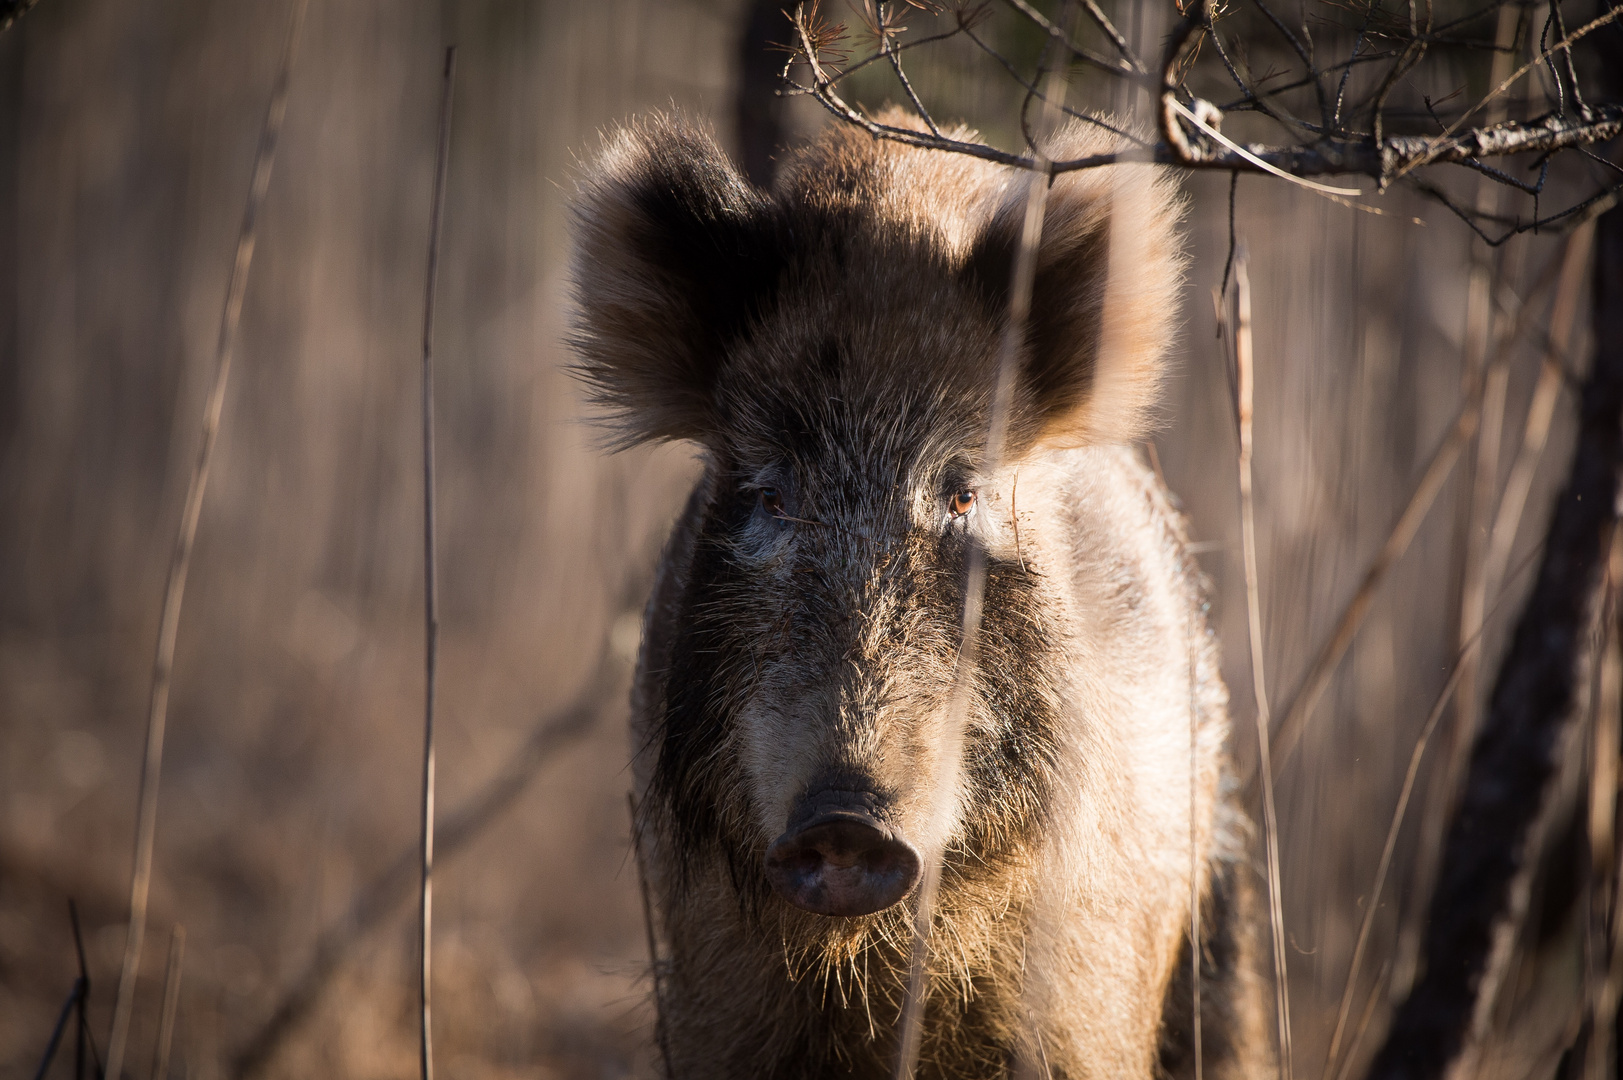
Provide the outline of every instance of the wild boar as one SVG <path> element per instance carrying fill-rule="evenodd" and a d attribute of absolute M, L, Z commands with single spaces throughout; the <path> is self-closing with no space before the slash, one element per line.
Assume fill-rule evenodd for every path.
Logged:
<path fill-rule="evenodd" d="M 1174 185 L 1148 165 L 1060 174 L 1050 189 L 1001 465 L 992 469 L 987 430 L 1030 174 L 833 129 L 791 158 L 770 193 L 749 184 L 702 126 L 658 116 L 616 131 L 582 184 L 575 214 L 576 366 L 618 446 L 682 439 L 698 447 L 704 470 L 666 545 L 647 613 L 633 700 L 637 826 L 660 944 L 660 1041 L 675 1078 L 893 1076 L 923 860 L 945 858 L 933 924 L 919 1076 L 994 1078 L 1032 1061 L 1065 1078 L 1191 1076 L 1190 897 L 1196 876 L 1203 906 L 1203 1057 L 1206 1076 L 1255 1076 L 1267 1061 L 1253 968 L 1247 823 L 1231 792 L 1226 695 L 1181 517 L 1132 444 L 1147 432 L 1176 318 L 1183 263 Z M 931 815 L 963 627 L 968 559 L 977 545 L 985 556 L 984 608 L 951 815 Z M 1076 126 L 1054 140 L 1059 159 L 1113 148 Z"/>

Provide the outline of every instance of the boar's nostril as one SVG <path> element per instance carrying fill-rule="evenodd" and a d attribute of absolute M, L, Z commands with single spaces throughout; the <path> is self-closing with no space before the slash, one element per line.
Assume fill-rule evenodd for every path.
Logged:
<path fill-rule="evenodd" d="M 824 813 L 780 836 L 768 849 L 764 865 L 769 882 L 782 898 L 806 911 L 829 916 L 861 916 L 884 910 L 901 900 L 920 877 L 921 863 L 917 850 L 861 811 L 837 810 Z"/>

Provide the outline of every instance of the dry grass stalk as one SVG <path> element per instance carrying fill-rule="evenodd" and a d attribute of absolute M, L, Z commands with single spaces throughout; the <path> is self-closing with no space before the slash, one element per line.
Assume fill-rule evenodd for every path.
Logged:
<path fill-rule="evenodd" d="M 184 926 L 176 925 L 173 929 L 166 972 L 157 1044 L 155 1048 L 152 1080 L 167 1080 L 174 1027 L 178 1010 L 181 975 L 186 936 Z"/>
<path fill-rule="evenodd" d="M 1001 463 L 1035 280 L 1036 265 L 1051 177 L 1040 137 L 1032 151 L 1042 166 L 1028 173 L 1027 202 L 1009 290 L 1009 315 L 1002 332 L 983 473 L 993 476 Z M 978 547 L 971 548 L 965 591 L 962 637 L 948 709 L 942 775 L 935 778 L 934 815 L 937 835 L 948 835 L 940 824 L 953 815 L 970 700 L 973 693 L 986 572 L 985 553 Z M 897 1080 L 913 1080 L 920 1050 L 929 980 L 929 945 L 935 904 L 946 852 L 927 852 L 918 892 L 908 983 L 899 1022 L 899 1050 L 896 1071 Z M 1067 88 L 1066 65 L 1056 63 L 1048 74 L 1040 120 L 1042 137 L 1055 129 Z M 1071 25 L 1073 4 L 1067 0 L 1060 13 L 1061 25 Z"/>
<path fill-rule="evenodd" d="M 1247 259 L 1243 252 L 1237 256 L 1234 269 L 1237 299 L 1235 342 L 1239 442 L 1238 465 L 1241 512 L 1241 527 L 1251 661 L 1263 807 L 1270 923 L 1275 980 L 1276 1017 L 1279 1045 L 1279 1067 L 1282 1080 L 1293 1080 L 1292 1053 L 1277 821 L 1270 757 L 1270 728 L 1258 577 L 1252 476 L 1254 371 L 1251 298 Z"/>
<path fill-rule="evenodd" d="M 121 1077 L 144 936 L 151 877 L 166 720 L 178 625 L 189 566 L 218 433 L 227 383 L 257 236 L 258 217 L 267 192 L 285 112 L 292 63 L 308 0 L 295 0 L 290 25 L 259 142 L 256 161 L 224 307 L 213 382 L 206 402 L 198 457 L 191 476 L 166 587 L 156 649 L 148 723 L 140 786 L 127 935 L 109 1040 L 106 1076 Z"/>
<path fill-rule="evenodd" d="M 419 931 L 420 960 L 419 977 L 419 1063 L 421 1080 L 432 1080 L 431 967 L 432 949 L 432 880 L 434 849 L 435 745 L 434 728 L 438 636 L 433 375 L 432 350 L 439 253 L 449 155 L 456 48 L 452 45 L 445 52 L 435 177 L 432 197 L 422 339 L 421 379 L 424 521 L 425 635 L 425 700 L 420 879 Z"/>

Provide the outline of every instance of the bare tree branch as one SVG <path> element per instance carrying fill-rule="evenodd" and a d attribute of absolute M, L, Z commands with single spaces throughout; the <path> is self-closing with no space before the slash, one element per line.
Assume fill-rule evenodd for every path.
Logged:
<path fill-rule="evenodd" d="M 1320 64 L 1308 17 L 1294 29 L 1263 0 L 1222 9 L 1211 3 L 1190 2 L 1166 42 L 1158 67 L 1151 72 L 1096 4 L 1086 3 L 1087 13 L 1120 55 L 1102 55 L 1075 40 L 1027 0 L 1003 0 L 1011 16 L 1040 31 L 1068 57 L 1120 82 L 1158 95 L 1156 142 L 1147 143 L 1110 115 L 1068 105 L 1064 112 L 1116 132 L 1137 147 L 1047 163 L 1031 150 L 1009 151 L 981 140 L 966 129 L 945 130 L 925 111 L 916 84 L 901 71 L 899 52 L 959 36 L 967 37 L 1026 90 L 1025 106 L 1040 99 L 1040 71 L 1030 75 L 975 29 L 990 17 L 986 5 L 957 4 L 947 30 L 904 41 L 893 26 L 883 30 L 878 51 L 841 69 L 828 57 L 844 62 L 844 28 L 827 26 L 804 4 L 794 12 L 783 94 L 810 96 L 842 122 L 857 126 L 877 138 L 1055 174 L 1131 161 L 1198 169 L 1269 173 L 1297 179 L 1337 175 L 1370 177 L 1380 190 L 1439 164 L 1464 166 L 1535 198 L 1534 214 L 1508 216 L 1504 236 L 1490 237 L 1474 212 L 1460 208 L 1439 186 L 1422 181 L 1417 188 L 1466 220 L 1489 244 L 1568 220 L 1616 194 L 1617 187 L 1602 188 L 1556 214 L 1540 217 L 1536 203 L 1555 155 L 1611 141 L 1623 134 L 1623 103 L 1586 104 L 1571 57 L 1574 45 L 1623 14 L 1615 8 L 1568 34 L 1559 18 L 1549 24 L 1554 39 L 1506 79 L 1496 72 L 1491 93 L 1450 120 L 1438 118 L 1429 95 L 1426 108 L 1388 109 L 1389 103 L 1438 49 L 1499 56 L 1502 44 L 1460 35 L 1459 28 L 1495 12 L 1519 11 L 1499 2 L 1434 28 L 1429 13 L 1412 12 L 1407 26 L 1367 5 L 1356 28 L 1320 20 L 1352 40 L 1349 54 Z M 1219 133 L 1224 111 L 1190 90 L 1206 41 L 1242 97 L 1228 108 L 1265 115 L 1286 130 L 1285 141 L 1239 142 Z M 929 131 L 880 122 L 842 95 L 839 86 L 849 75 L 881 59 L 890 64 Z M 1268 88 L 1263 86 L 1284 70 L 1255 75 L 1236 38 L 1228 42 L 1218 28 L 1252 13 L 1256 26 L 1285 45 L 1300 76 Z M 1552 67 L 1554 89 L 1543 115 L 1502 120 L 1494 115 L 1508 89 L 1540 63 Z M 1354 69 L 1377 61 L 1390 64 L 1378 84 L 1363 97 L 1349 92 Z M 1530 183 L 1486 161 L 1534 154 L 1538 180 Z M 1313 122 L 1294 116 L 1283 100 L 1291 93 L 1310 94 L 1320 118 Z M 1387 133 L 1393 116 L 1421 122 L 1434 117 L 1438 133 Z M 1466 121 L 1481 112 L 1489 122 L 1467 128 Z"/>

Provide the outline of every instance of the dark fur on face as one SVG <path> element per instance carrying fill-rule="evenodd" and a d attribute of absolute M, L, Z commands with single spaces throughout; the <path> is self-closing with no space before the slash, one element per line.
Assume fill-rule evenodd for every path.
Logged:
<path fill-rule="evenodd" d="M 706 133 L 678 119 L 656 118 L 616 133 L 583 186 L 577 220 L 577 370 L 618 446 L 678 439 L 698 445 L 705 469 L 665 555 L 649 611 L 633 704 L 642 843 L 670 962 L 661 1014 L 677 1073 L 712 1076 L 889 1075 L 912 935 L 910 901 L 847 917 L 811 913 L 772 890 L 762 862 L 801 804 L 826 791 L 857 800 L 875 826 L 946 862 L 934 925 L 925 1071 L 938 1076 L 1001 1076 L 1037 1044 L 1056 1076 L 1133 1075 L 1172 1053 L 1156 1046 L 1187 904 L 1190 871 L 1138 847 L 1190 837 L 1190 785 L 1212 821 L 1227 722 L 1214 653 L 1196 611 L 1179 522 L 1146 472 L 1110 446 L 1139 437 L 1149 421 L 1181 272 L 1174 199 L 1160 175 L 1145 169 L 1058 177 L 1049 195 L 1028 323 L 1019 350 L 1005 455 L 993 467 L 986 443 L 1013 262 L 1029 189 L 1022 176 L 978 162 L 908 150 L 838 129 L 791 159 L 772 193 L 750 187 Z M 934 798 L 959 659 L 970 554 L 980 549 L 988 572 L 958 780 L 945 821 Z M 1098 151 L 1104 144 L 1075 127 L 1049 148 L 1058 157 Z M 1204 732 L 1199 776 L 1189 773 L 1189 724 Z M 1028 954 L 1049 957 L 1043 985 L 1028 985 Z M 1035 1036 L 1031 1002 L 1047 994 Z"/>

